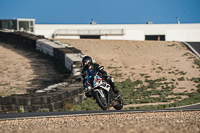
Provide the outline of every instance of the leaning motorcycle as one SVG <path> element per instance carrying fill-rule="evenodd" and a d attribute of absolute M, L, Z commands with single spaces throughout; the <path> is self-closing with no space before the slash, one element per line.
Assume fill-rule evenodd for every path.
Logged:
<path fill-rule="evenodd" d="M 120 94 L 115 94 L 111 88 L 110 84 L 108 84 L 105 80 L 104 82 L 100 76 L 99 77 L 99 72 L 95 72 L 97 73 L 93 75 L 95 76 L 87 76 L 86 86 L 86 90 L 87 89 L 85 93 L 88 95 L 92 96 L 96 101 L 102 110 L 106 110 L 110 107 L 114 107 L 117 110 L 121 110 L 123 107 L 123 102 Z M 102 66 L 100 70 L 103 70 L 103 66 Z"/>

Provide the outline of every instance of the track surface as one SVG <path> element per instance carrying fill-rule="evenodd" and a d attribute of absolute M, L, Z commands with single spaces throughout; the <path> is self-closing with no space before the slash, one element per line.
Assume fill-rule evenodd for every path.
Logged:
<path fill-rule="evenodd" d="M 34 118 L 38 118 L 51 117 L 55 117 L 72 116 L 76 116 L 93 115 L 110 114 L 127 113 L 131 113 L 154 112 L 166 112 L 183 111 L 200 111 L 200 103 L 198 103 L 198 104 L 186 106 L 175 108 L 166 109 L 162 109 L 140 110 L 118 110 L 96 111 L 71 111 L 53 112 L 42 112 L 24 113 L 16 113 L 0 114 L 0 120 L 8 120 L 17 119 Z"/>
<path fill-rule="evenodd" d="M 189 44 L 200 54 L 200 42 L 186 42 Z"/>

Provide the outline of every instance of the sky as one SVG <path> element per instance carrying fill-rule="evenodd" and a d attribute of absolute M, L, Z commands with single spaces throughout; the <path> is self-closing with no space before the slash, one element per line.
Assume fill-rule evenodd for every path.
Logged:
<path fill-rule="evenodd" d="M 32 18 L 36 19 L 36 24 L 88 24 L 93 20 L 99 24 L 144 24 L 147 22 L 153 22 L 154 24 L 158 24 L 177 23 L 177 16 L 181 24 L 182 23 L 200 23 L 200 0 L 0 0 L 0 19 L 28 18 Z"/>

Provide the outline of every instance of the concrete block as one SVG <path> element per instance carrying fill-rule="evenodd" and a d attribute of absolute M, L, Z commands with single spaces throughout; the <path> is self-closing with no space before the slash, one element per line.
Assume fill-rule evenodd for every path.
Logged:
<path fill-rule="evenodd" d="M 54 111 L 54 107 L 53 104 L 48 104 L 49 111 Z"/>
<path fill-rule="evenodd" d="M 78 75 L 76 76 L 81 75 L 82 69 L 80 68 L 73 67 L 72 70 L 72 75 Z"/>
<path fill-rule="evenodd" d="M 24 107 L 25 106 L 18 106 L 18 109 L 22 111 L 23 114 L 25 112 Z"/>
<path fill-rule="evenodd" d="M 61 108 L 61 102 L 58 102 L 54 103 L 54 110 L 62 109 Z"/>
<path fill-rule="evenodd" d="M 55 90 L 55 89 L 51 87 L 46 87 L 48 88 L 43 89 L 43 91 L 50 92 L 54 92 Z"/>
<path fill-rule="evenodd" d="M 80 68 L 82 67 L 82 61 L 74 61 L 73 63 L 73 67 Z M 80 56 L 81 60 L 83 59 L 81 58 Z"/>
<path fill-rule="evenodd" d="M 28 106 L 32 105 L 32 99 L 30 98 L 24 98 L 23 100 L 23 104 L 25 105 L 29 105 Z"/>
<path fill-rule="evenodd" d="M 35 93 L 46 93 L 48 91 L 42 90 L 39 90 L 35 91 Z"/>
<path fill-rule="evenodd" d="M 6 105 L 6 109 L 9 111 L 17 111 L 19 107 L 18 107 L 15 105 Z"/>
<path fill-rule="evenodd" d="M 70 92 L 66 91 L 63 91 L 63 94 L 64 98 L 63 99 L 69 98 L 70 93 L 69 95 Z"/>
<path fill-rule="evenodd" d="M 6 106 L 4 105 L 0 105 L 0 112 L 3 112 L 6 108 Z"/>
<path fill-rule="evenodd" d="M 33 111 L 36 112 L 41 108 L 41 105 L 33 105 L 32 108 Z"/>
<path fill-rule="evenodd" d="M 65 101 L 65 102 L 70 103 L 71 103 L 71 98 L 67 98 Z"/>
<path fill-rule="evenodd" d="M 84 101 L 82 100 L 86 99 L 85 93 L 80 94 L 78 95 L 79 97 L 79 102 Z"/>
<path fill-rule="evenodd" d="M 61 94 L 64 92 L 60 92 L 60 91 L 56 93 L 57 97 L 58 97 L 58 101 L 60 101 L 64 98 L 61 98 L 65 96 Z"/>
<path fill-rule="evenodd" d="M 54 48 L 53 50 L 53 54 L 55 58 L 63 63 L 65 62 L 65 55 L 63 51 L 65 48 Z"/>
<path fill-rule="evenodd" d="M 2 97 L 2 104 L 5 105 L 12 104 L 12 97 L 10 96 L 6 96 L 8 97 Z"/>
<path fill-rule="evenodd" d="M 47 104 L 48 102 L 48 97 L 46 96 L 42 96 L 41 98 L 40 96 L 41 102 L 41 104 Z"/>
<path fill-rule="evenodd" d="M 40 97 L 33 97 L 32 100 L 32 104 L 41 104 L 42 102 Z"/>
<path fill-rule="evenodd" d="M 64 82 L 68 82 L 66 83 L 71 84 L 75 82 L 75 79 L 69 78 L 61 80 Z"/>
<path fill-rule="evenodd" d="M 79 89 L 74 89 L 76 90 L 72 90 L 72 96 L 75 96 L 79 94 L 78 91 L 79 93 Z"/>
<path fill-rule="evenodd" d="M 59 98 L 58 99 L 59 95 L 55 94 L 57 95 L 52 95 L 53 102 L 57 102 Z"/>
<path fill-rule="evenodd" d="M 16 102 L 17 100 L 17 105 L 24 105 L 24 102 L 22 97 L 21 97 L 17 98 Z"/>
<path fill-rule="evenodd" d="M 32 106 L 23 106 L 24 108 L 24 112 L 33 112 Z"/>
<path fill-rule="evenodd" d="M 2 96 L 0 96 L 0 104 L 2 104 Z"/>
<path fill-rule="evenodd" d="M 65 101 L 61 101 L 61 109 L 64 109 L 65 108 L 65 104 L 66 102 Z"/>
<path fill-rule="evenodd" d="M 63 92 L 58 94 L 59 96 L 60 101 L 61 100 L 65 99 L 65 93 Z"/>
<path fill-rule="evenodd" d="M 13 99 L 13 104 L 19 105 L 23 105 L 23 103 L 24 105 L 23 100 L 21 96 L 19 97 L 13 97 L 12 101 Z"/>
<path fill-rule="evenodd" d="M 71 102 L 72 104 L 76 104 L 79 100 L 79 96 L 78 95 L 74 95 L 76 96 L 71 97 Z"/>
<path fill-rule="evenodd" d="M 58 83 L 58 86 L 61 87 L 66 87 L 66 84 L 64 83 Z M 68 86 L 68 83 L 67 84 Z"/>
<path fill-rule="evenodd" d="M 48 108 L 48 107 L 47 103 L 46 105 L 41 105 L 41 108 Z"/>
<path fill-rule="evenodd" d="M 75 80 L 81 77 L 81 75 L 75 76 L 76 75 L 72 75 L 68 78 L 75 79 Z"/>
<path fill-rule="evenodd" d="M 82 94 L 84 91 L 83 90 L 83 86 L 79 88 L 78 89 L 78 94 Z"/>
<path fill-rule="evenodd" d="M 62 82 L 63 86 L 63 87 L 67 87 L 69 84 L 66 82 Z"/>
<path fill-rule="evenodd" d="M 69 85 L 68 87 L 70 88 L 77 89 L 78 88 L 82 88 L 83 86 L 82 82 L 76 82 L 74 83 Z"/>
<path fill-rule="evenodd" d="M 59 88 L 59 84 L 56 84 L 48 86 L 49 89 L 49 87 L 53 89 L 57 89 L 58 86 Z"/>
<path fill-rule="evenodd" d="M 82 62 L 82 59 L 79 54 L 65 54 L 66 61 L 67 60 L 73 61 L 72 62 L 72 63 L 77 62 Z"/>
<path fill-rule="evenodd" d="M 48 96 L 47 98 L 47 102 L 50 103 L 54 102 L 53 101 L 53 100 L 52 96 Z"/>

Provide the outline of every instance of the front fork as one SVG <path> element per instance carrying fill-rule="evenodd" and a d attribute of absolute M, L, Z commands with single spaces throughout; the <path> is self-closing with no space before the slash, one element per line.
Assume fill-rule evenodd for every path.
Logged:
<path fill-rule="evenodd" d="M 111 89 L 108 91 L 108 95 L 107 98 L 108 96 L 107 100 L 107 104 L 110 106 L 115 106 L 117 103 L 115 99 L 115 94 Z M 98 91 L 98 93 L 102 96 L 100 97 L 106 98 L 106 97 L 103 92 L 103 89 L 97 89 L 94 91 Z"/>
<path fill-rule="evenodd" d="M 101 88 L 102 89 L 97 89 L 93 91 L 98 91 L 98 92 L 101 96 L 102 97 L 106 99 L 108 106 L 110 105 L 111 97 L 110 91 L 108 91 L 107 99 L 106 97 L 104 93 L 103 94 L 103 89 Z"/>
<path fill-rule="evenodd" d="M 94 90 L 99 92 L 98 93 L 102 96 L 101 97 L 105 98 L 105 96 L 102 89 L 98 89 Z"/>

